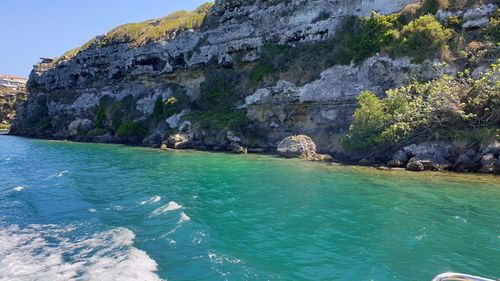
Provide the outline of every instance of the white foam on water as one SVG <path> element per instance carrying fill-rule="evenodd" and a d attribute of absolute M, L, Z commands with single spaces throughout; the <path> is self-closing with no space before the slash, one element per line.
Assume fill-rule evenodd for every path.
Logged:
<path fill-rule="evenodd" d="M 454 219 L 457 220 L 464 222 L 462 223 L 467 223 L 468 222 L 465 218 L 458 216 L 454 216 Z"/>
<path fill-rule="evenodd" d="M 66 174 L 70 172 L 68 171 L 63 171 L 59 173 L 56 177 L 63 177 L 65 173 Z"/>
<path fill-rule="evenodd" d="M 25 187 L 21 186 L 16 186 L 15 188 L 14 186 L 14 191 L 19 192 L 25 189 Z"/>
<path fill-rule="evenodd" d="M 117 205 L 112 205 L 112 207 L 114 210 L 121 211 L 125 209 L 123 206 Z"/>
<path fill-rule="evenodd" d="M 241 260 L 236 258 L 231 257 L 227 255 L 221 254 L 211 251 L 209 251 L 208 254 L 208 256 L 211 262 L 217 264 L 225 264 L 223 263 L 237 264 L 241 263 Z"/>
<path fill-rule="evenodd" d="M 151 214 L 151 216 L 155 216 L 163 213 L 172 211 L 180 209 L 184 206 L 180 205 L 174 201 L 170 201 L 168 204 L 158 208 L 154 210 Z"/>
<path fill-rule="evenodd" d="M 125 228 L 117 228 L 95 234 L 89 237 L 74 239 L 68 238 L 68 233 L 75 231 L 76 227 L 68 227 L 64 228 L 56 225 L 32 225 L 22 229 L 16 225 L 0 229 L 0 281 L 23 280 L 57 281 L 76 280 L 120 280 L 124 281 L 133 280 L 155 281 L 161 280 L 157 274 L 157 263 L 153 260 L 143 251 L 133 247 L 135 236 L 133 232 Z"/>
<path fill-rule="evenodd" d="M 190 217 L 183 212 L 180 215 L 180 220 L 178 221 L 178 225 L 179 224 L 190 221 L 191 219 Z"/>
<path fill-rule="evenodd" d="M 92 213 L 96 213 L 98 211 L 96 210 L 97 209 L 91 208 L 87 210 Z"/>
<path fill-rule="evenodd" d="M 157 195 L 155 196 L 154 196 L 148 200 L 147 200 L 140 202 L 140 205 L 144 205 L 148 204 L 159 203 L 157 202 L 161 201 L 161 197 Z"/>

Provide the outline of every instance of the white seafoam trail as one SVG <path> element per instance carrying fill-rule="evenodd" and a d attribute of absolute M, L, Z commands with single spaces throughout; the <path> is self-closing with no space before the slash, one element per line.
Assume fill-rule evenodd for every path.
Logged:
<path fill-rule="evenodd" d="M 154 196 L 148 200 L 143 200 L 145 201 L 140 202 L 140 205 L 144 205 L 158 203 L 160 200 L 161 202 L 161 197 L 157 195 Z"/>
<path fill-rule="evenodd" d="M 0 281 L 27 280 L 53 281 L 104 280 L 121 280 L 126 281 L 133 280 L 156 281 L 161 280 L 157 274 L 157 263 L 143 251 L 133 247 L 135 236 L 133 232 L 125 228 L 117 228 L 97 233 L 89 237 L 74 239 L 68 237 L 78 227 L 61 227 L 57 225 L 32 225 L 21 229 L 18 225 L 0 228 Z"/>
<path fill-rule="evenodd" d="M 183 206 L 174 201 L 170 201 L 168 204 L 163 206 L 156 209 L 151 213 L 150 217 L 160 215 L 160 214 L 168 212 L 177 210 L 183 208 Z"/>

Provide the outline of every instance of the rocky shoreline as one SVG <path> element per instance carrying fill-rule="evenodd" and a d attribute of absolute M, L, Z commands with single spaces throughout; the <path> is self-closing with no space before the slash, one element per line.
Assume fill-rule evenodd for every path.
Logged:
<path fill-rule="evenodd" d="M 206 151 L 220 153 L 272 155 L 290 159 L 291 158 L 344 165 L 372 167 L 382 170 L 391 170 L 398 171 L 405 170 L 414 172 L 431 171 L 441 172 L 446 171 L 460 173 L 472 173 L 500 175 L 500 142 L 495 142 L 485 145 L 471 144 L 456 142 L 452 143 L 438 142 L 427 142 L 409 145 L 398 151 L 389 159 L 367 159 L 351 158 L 341 154 L 337 155 L 321 154 L 316 151 L 316 145 L 310 137 L 303 135 L 294 135 L 286 138 L 278 144 L 277 149 L 273 150 L 259 148 L 243 147 L 239 137 L 229 134 L 228 138 L 229 144 L 224 147 L 209 148 L 202 145 L 196 145 L 186 134 L 176 134 L 158 146 L 150 146 L 136 143 L 124 142 L 112 137 L 105 138 L 101 141 L 79 139 L 49 138 L 35 138 L 39 139 L 73 141 L 87 143 L 97 143 L 120 144 L 132 146 L 149 147 L 167 152 L 173 150 L 183 150 Z M 5 134 L 13 135 L 5 131 Z"/>
<path fill-rule="evenodd" d="M 497 112 L 495 94 L 498 89 L 484 86 L 486 94 L 479 98 L 475 97 L 474 86 L 442 77 L 456 77 L 467 68 L 471 77 L 477 80 L 494 65 L 499 50 L 491 42 L 499 16 L 498 5 L 489 1 L 459 8 L 443 7 L 428 8 L 429 0 L 375 1 L 238 1 L 221 0 L 212 5 L 205 5 L 187 15 L 203 19 L 196 28 L 187 29 L 181 24 L 160 38 L 136 38 L 119 27 L 58 58 L 46 58 L 34 67 L 27 85 L 29 93 L 28 100 L 19 106 L 10 134 L 28 137 L 102 143 L 120 143 L 167 149 L 192 149 L 238 153 L 276 153 L 284 157 L 421 171 L 426 170 L 450 170 L 460 172 L 499 173 L 500 167 L 498 136 L 494 142 L 475 139 L 459 141 L 449 134 L 442 135 L 434 129 L 458 129 L 472 136 L 468 119 L 482 112 Z M 371 143 L 360 149 L 350 149 L 341 143 L 353 126 L 362 94 L 369 91 L 375 99 L 385 99 L 392 92 L 411 85 L 412 81 L 423 82 L 438 81 L 436 93 L 424 109 L 412 91 L 400 91 L 410 102 L 397 113 L 405 118 L 395 126 L 386 152 Z M 468 44 L 461 50 L 455 50 L 455 60 L 445 59 L 442 52 L 452 46 L 451 33 Z M 405 44 L 408 38 L 423 39 L 438 46 L 431 51 L 423 52 Z M 426 109 L 439 108 L 434 113 L 445 115 L 448 127 L 426 126 L 427 119 L 435 120 Z M 471 127 L 498 132 L 495 113 Z M 426 135 L 413 136 L 408 124 L 424 124 Z M 394 123 L 395 117 L 382 110 L 379 116 L 384 127 Z M 143 31 L 157 28 L 150 22 L 139 23 Z M 441 88 L 449 89 L 450 98 L 442 98 Z M 360 134 L 360 140 L 374 135 L 368 130 L 366 135 Z M 427 39 L 430 30 L 441 35 Z M 396 36 L 390 40 L 382 40 L 387 33 Z M 459 51 L 469 51 L 467 57 L 458 56 Z M 455 97 L 455 93 L 470 93 L 470 96 Z M 367 125 L 371 122 L 372 113 L 366 113 Z M 374 41 L 374 32 L 381 28 L 382 32 Z M 124 37 L 116 36 L 117 31 L 124 32 Z M 422 99 L 430 94 L 419 93 Z M 159 21 L 169 21 L 168 16 Z"/>

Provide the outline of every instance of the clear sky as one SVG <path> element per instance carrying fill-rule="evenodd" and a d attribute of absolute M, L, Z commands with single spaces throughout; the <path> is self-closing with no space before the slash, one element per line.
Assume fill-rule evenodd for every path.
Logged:
<path fill-rule="evenodd" d="M 28 77 L 33 65 L 37 63 L 40 57 L 53 57 L 60 56 L 66 51 L 82 45 L 94 36 L 105 33 L 118 25 L 131 22 L 137 22 L 162 17 L 174 11 L 181 10 L 192 10 L 210 0 L 59 0 L 2 0 L 0 4 L 1 15 L 0 20 L 0 74 L 7 74 Z"/>

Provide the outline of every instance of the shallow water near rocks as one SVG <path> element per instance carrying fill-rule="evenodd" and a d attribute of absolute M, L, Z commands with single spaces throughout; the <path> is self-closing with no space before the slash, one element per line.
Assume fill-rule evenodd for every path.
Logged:
<path fill-rule="evenodd" d="M 33 140 L 0 135 L 0 280 L 319 280 L 430 280 L 436 274 L 447 271 L 456 271 L 500 279 L 500 182 L 498 176 L 434 173 L 420 173 L 380 171 L 368 168 L 337 166 L 255 155 L 235 155 L 197 152 L 161 152 L 157 150 L 126 146 Z"/>

